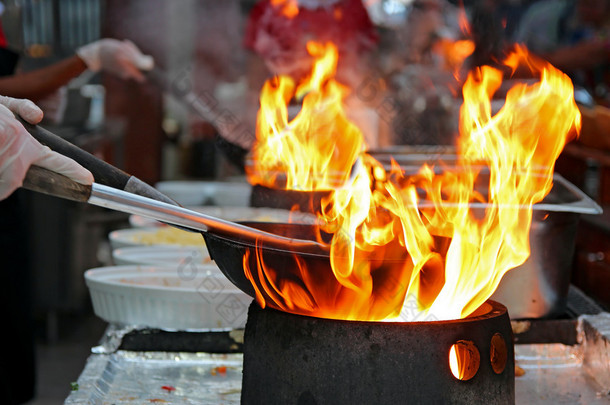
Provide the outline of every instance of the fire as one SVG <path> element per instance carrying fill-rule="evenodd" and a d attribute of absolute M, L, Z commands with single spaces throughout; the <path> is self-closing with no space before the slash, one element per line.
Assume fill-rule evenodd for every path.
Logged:
<path fill-rule="evenodd" d="M 436 50 L 443 58 L 445 69 L 452 72 L 454 77 L 458 82 L 462 81 L 460 75 L 462 67 L 465 61 L 475 50 L 475 44 L 472 39 L 452 40 L 447 38 L 443 38 L 438 40 L 435 46 Z M 458 19 L 460 30 L 466 38 L 472 38 L 472 29 L 464 8 L 462 6 L 459 10 Z"/>
<path fill-rule="evenodd" d="M 467 39 L 454 41 L 447 39 L 440 39 L 436 46 L 439 50 L 439 53 L 443 56 L 444 68 L 452 72 L 455 78 L 459 80 L 459 74 L 464 62 L 475 50 L 475 45 L 473 41 Z"/>
<path fill-rule="evenodd" d="M 299 12 L 298 5 L 298 0 L 271 0 L 271 4 L 277 9 L 280 10 L 281 14 L 290 19 L 291 19 L 297 16 Z"/>
<path fill-rule="evenodd" d="M 319 238 L 330 237 L 330 257 L 309 257 L 290 254 L 279 262 L 261 250 L 243 258 L 244 270 L 254 287 L 258 304 L 298 314 L 339 319 L 364 320 L 458 319 L 470 315 L 490 297 L 507 271 L 523 263 L 529 256 L 529 235 L 533 204 L 542 200 L 551 189 L 554 163 L 567 141 L 580 127 L 580 115 L 574 101 L 572 84 L 568 77 L 549 64 L 530 56 L 525 49 L 517 47 L 504 63 L 513 70 L 526 65 L 540 80 L 533 84 L 518 84 L 508 91 L 503 107 L 493 115 L 491 101 L 502 82 L 503 72 L 490 67 L 483 67 L 470 73 L 463 87 L 463 103 L 460 115 L 459 159 L 455 167 L 422 166 L 417 175 L 407 177 L 395 163 L 388 171 L 366 153 L 348 183 L 330 193 L 321 203 Z M 298 117 L 288 123 L 285 105 L 294 92 L 294 84 L 277 81 L 262 91 L 258 130 L 273 139 L 277 138 L 278 155 L 285 159 L 317 160 L 320 154 L 312 151 L 326 150 L 327 137 L 299 143 L 300 148 L 282 149 L 300 135 Z M 322 90 L 310 86 L 301 114 L 320 108 L 327 112 L 331 80 L 321 79 Z M 361 147 L 360 141 L 336 169 L 349 169 Z M 312 183 L 310 170 L 293 173 L 295 184 Z M 346 119 L 332 129 L 350 138 L 352 127 Z M 273 111 L 265 108 L 270 89 L 276 98 Z M 277 157 L 272 169 L 287 167 Z M 327 118 L 342 117 L 339 109 Z"/>
<path fill-rule="evenodd" d="M 309 191 L 316 190 L 330 190 L 343 185 L 349 176 L 352 168 L 363 148 L 363 136 L 359 129 L 347 119 L 343 106 L 343 100 L 349 90 L 334 79 L 338 57 L 337 49 L 331 42 L 325 45 L 313 42 L 309 42 L 307 48 L 309 53 L 315 60 L 313 70 L 310 76 L 297 86 L 292 78 L 285 76 L 278 76 L 266 82 L 261 92 L 260 101 L 261 106 L 257 118 L 257 141 L 252 152 L 252 164 L 247 169 L 248 180 L 252 184 L 258 184 L 270 187 Z M 303 101 L 300 110 L 292 120 L 289 116 L 289 104 L 295 98 Z"/>

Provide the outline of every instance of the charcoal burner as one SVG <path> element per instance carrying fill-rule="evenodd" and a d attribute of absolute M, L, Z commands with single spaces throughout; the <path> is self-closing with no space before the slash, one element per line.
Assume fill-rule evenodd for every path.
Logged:
<path fill-rule="evenodd" d="M 513 337 L 507 309 L 499 303 L 488 301 L 475 314 L 463 320 L 422 322 L 359 322 L 313 318 L 282 312 L 252 304 L 250 308 L 245 332 L 242 404 L 403 404 L 515 404 L 514 355 Z M 463 369 L 462 381 L 453 375 L 449 357 L 454 347 Z"/>

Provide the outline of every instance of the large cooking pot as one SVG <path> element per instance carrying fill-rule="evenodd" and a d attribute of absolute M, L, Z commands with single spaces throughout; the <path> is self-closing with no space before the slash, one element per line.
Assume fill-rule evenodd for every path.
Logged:
<path fill-rule="evenodd" d="M 563 315 L 565 311 L 573 261 L 577 225 L 581 214 L 599 214 L 603 211 L 600 206 L 575 186 L 558 174 L 553 175 L 553 189 L 542 202 L 534 205 L 532 223 L 530 231 L 530 256 L 525 263 L 507 272 L 504 276 L 495 292 L 490 298 L 505 305 L 512 319 L 533 318 L 550 318 Z M 440 172 L 445 167 L 454 165 L 458 157 L 454 146 L 396 146 L 383 150 L 371 151 L 370 154 L 388 168 L 393 158 L 407 174 L 415 174 L 424 163 L 434 163 L 435 170 Z M 480 209 L 485 209 L 487 204 L 478 204 Z"/>

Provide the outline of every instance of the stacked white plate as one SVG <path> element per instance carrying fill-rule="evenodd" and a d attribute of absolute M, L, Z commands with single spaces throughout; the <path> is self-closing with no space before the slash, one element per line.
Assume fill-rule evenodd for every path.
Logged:
<path fill-rule="evenodd" d="M 172 330 L 244 328 L 248 306 L 252 299 L 234 286 L 220 271 L 210 258 L 201 235 L 166 226 L 139 216 L 131 216 L 130 221 L 134 228 L 115 231 L 109 234 L 115 266 L 92 269 L 85 273 L 86 282 L 89 288 L 95 312 L 101 318 L 109 322 Z M 197 207 L 198 211 L 220 218 L 233 221 L 248 220 L 253 221 L 314 223 L 316 219 L 311 215 L 275 209 L 224 206 L 220 207 Z"/>
<path fill-rule="evenodd" d="M 108 322 L 128 324 L 173 330 L 244 328 L 248 306 L 252 299 L 233 285 L 220 271 L 210 258 L 201 235 L 167 226 L 146 218 L 134 215 L 129 219 L 133 228 L 114 231 L 109 234 L 114 264 L 118 266 L 91 269 L 85 273 L 86 282 L 89 287 L 95 313 Z M 195 210 L 220 218 L 233 221 L 284 222 L 315 223 L 315 216 L 286 210 L 262 208 L 238 207 L 223 204 L 223 206 L 196 207 Z M 164 192 L 185 205 L 200 203 L 199 198 L 191 200 L 179 194 L 181 185 L 170 184 L 170 188 L 158 187 Z M 213 190 L 216 196 L 231 193 L 233 182 Z M 188 190 L 197 189 L 197 185 L 189 184 Z"/>
<path fill-rule="evenodd" d="M 94 310 L 96 315 L 108 322 L 171 330 L 223 330 L 244 327 L 251 298 L 231 284 L 214 265 L 196 265 L 192 264 L 174 267 L 148 266 L 120 266 L 91 269 L 85 273 L 85 279 L 91 295 Z"/>

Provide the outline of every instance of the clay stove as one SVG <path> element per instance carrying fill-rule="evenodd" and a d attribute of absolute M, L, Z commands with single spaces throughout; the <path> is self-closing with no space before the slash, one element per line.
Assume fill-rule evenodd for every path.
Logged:
<path fill-rule="evenodd" d="M 461 320 L 421 322 L 366 322 L 323 319 L 291 314 L 267 308 L 262 310 L 255 302 L 250 307 L 245 334 L 242 404 L 405 404 L 511 404 L 515 403 L 514 358 L 513 337 L 509 318 L 505 307 L 493 301 L 488 301 L 470 317 Z M 454 351 L 453 361 L 459 363 L 454 377 L 450 363 L 452 347 Z"/>

